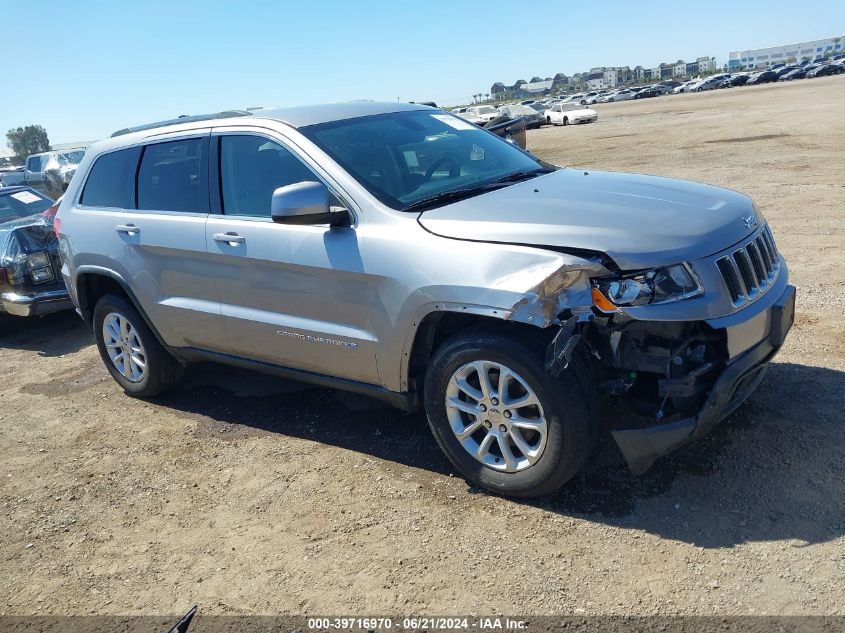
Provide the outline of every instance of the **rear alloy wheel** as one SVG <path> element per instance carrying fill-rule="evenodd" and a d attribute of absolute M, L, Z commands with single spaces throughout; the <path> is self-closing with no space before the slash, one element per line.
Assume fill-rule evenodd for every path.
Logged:
<path fill-rule="evenodd" d="M 438 443 L 461 474 L 473 484 L 499 494 L 522 497 L 538 497 L 554 492 L 579 471 L 593 451 L 595 432 L 586 399 L 571 368 L 556 379 L 544 371 L 543 351 L 487 330 L 469 331 L 451 339 L 438 349 L 426 374 L 424 394 L 429 424 Z"/>
<path fill-rule="evenodd" d="M 93 324 L 98 350 L 110 374 L 127 394 L 142 398 L 152 397 L 168 389 L 181 377 L 183 367 L 159 342 L 137 309 L 124 298 L 116 295 L 107 295 L 99 299 L 94 309 Z"/>
<path fill-rule="evenodd" d="M 566 126 L 569 124 L 568 117 L 564 117 L 563 120 L 563 125 Z"/>
<path fill-rule="evenodd" d="M 147 353 L 136 329 L 125 315 L 115 312 L 111 312 L 105 316 L 102 327 L 104 344 L 112 364 L 127 381 L 134 383 L 139 383 L 147 377 Z"/>

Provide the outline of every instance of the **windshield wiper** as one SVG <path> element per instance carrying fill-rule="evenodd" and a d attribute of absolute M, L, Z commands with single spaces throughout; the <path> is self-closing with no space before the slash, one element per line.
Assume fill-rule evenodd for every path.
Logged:
<path fill-rule="evenodd" d="M 504 176 L 487 184 L 492 185 L 516 182 L 529 179 L 543 174 L 550 173 L 554 170 L 546 168 L 537 168 L 537 169 L 526 171 L 517 171 Z"/>
<path fill-rule="evenodd" d="M 423 209 L 434 205 L 447 203 L 463 199 L 486 192 L 488 189 L 487 185 L 477 186 L 452 190 L 436 194 L 422 199 L 412 203 L 401 210 L 404 211 L 411 211 Z"/>
<path fill-rule="evenodd" d="M 543 174 L 550 173 L 555 170 L 545 168 L 540 168 L 528 171 L 517 171 L 481 185 L 443 192 L 417 201 L 403 208 L 402 211 L 411 211 L 423 209 L 434 205 L 452 202 L 478 195 L 511 183 L 529 179 Z"/>

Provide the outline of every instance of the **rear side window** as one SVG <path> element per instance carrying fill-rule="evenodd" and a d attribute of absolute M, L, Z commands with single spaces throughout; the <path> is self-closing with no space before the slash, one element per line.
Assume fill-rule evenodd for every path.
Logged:
<path fill-rule="evenodd" d="M 104 154 L 96 159 L 87 179 L 80 202 L 84 205 L 104 207 L 123 208 L 131 208 L 131 197 L 133 186 L 133 181 L 139 153 L 139 148 L 129 148 Z"/>
<path fill-rule="evenodd" d="M 194 212 L 208 212 L 208 195 L 203 156 L 203 139 L 194 138 L 153 144 L 145 147 L 138 173 L 137 186 L 137 208 L 141 210 L 152 210 Z"/>

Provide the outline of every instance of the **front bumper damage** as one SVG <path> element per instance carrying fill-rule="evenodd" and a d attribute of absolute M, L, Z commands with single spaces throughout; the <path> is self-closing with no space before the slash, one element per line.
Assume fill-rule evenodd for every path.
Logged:
<path fill-rule="evenodd" d="M 769 362 L 777 353 L 794 321 L 795 299 L 795 286 L 787 286 L 782 294 L 770 307 L 769 329 L 767 335 L 755 345 L 727 363 L 710 387 L 701 406 L 696 413 L 670 422 L 632 428 L 612 428 L 610 432 L 633 474 L 641 474 L 648 470 L 657 459 L 688 443 L 704 436 L 745 401 L 761 382 Z"/>

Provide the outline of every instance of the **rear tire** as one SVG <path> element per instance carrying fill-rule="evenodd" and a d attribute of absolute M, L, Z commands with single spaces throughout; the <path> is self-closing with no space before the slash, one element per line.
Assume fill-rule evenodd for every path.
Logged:
<path fill-rule="evenodd" d="M 532 345 L 519 342 L 489 329 L 475 328 L 456 335 L 443 344 L 436 352 L 426 374 L 424 397 L 429 424 L 436 441 L 458 471 L 472 484 L 497 494 L 518 497 L 538 497 L 553 493 L 579 472 L 593 452 L 597 435 L 587 399 L 576 375 L 575 362 L 557 379 L 544 371 L 544 344 Z M 481 387 L 482 373 L 486 376 L 490 386 L 486 397 Z M 487 437 L 492 436 L 485 452 L 481 454 Z M 539 403 L 519 406 L 519 401 Z"/>
<path fill-rule="evenodd" d="M 562 122 L 563 126 L 567 126 L 569 124 L 568 117 L 564 117 Z"/>
<path fill-rule="evenodd" d="M 93 313 L 93 327 L 99 353 L 110 374 L 128 395 L 140 398 L 150 398 L 167 390 L 182 377 L 183 367 L 160 343 L 136 308 L 123 297 L 116 295 L 105 295 L 98 300 Z"/>

